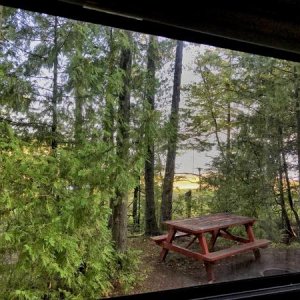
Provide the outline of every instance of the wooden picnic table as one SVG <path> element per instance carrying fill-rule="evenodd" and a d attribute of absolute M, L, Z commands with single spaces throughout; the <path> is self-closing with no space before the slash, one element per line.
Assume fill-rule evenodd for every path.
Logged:
<path fill-rule="evenodd" d="M 163 248 L 162 249 L 160 255 L 161 260 L 164 261 L 169 251 L 169 250 L 174 251 L 195 259 L 203 261 L 206 269 L 208 281 L 212 283 L 215 279 L 213 269 L 213 264 L 218 260 L 251 250 L 254 254 L 256 260 L 260 257 L 260 253 L 259 248 L 266 248 L 271 241 L 264 239 L 256 239 L 253 232 L 253 225 L 256 220 L 253 218 L 243 216 L 239 216 L 228 213 L 219 213 L 193 218 L 178 220 L 172 220 L 163 222 L 168 226 L 168 233 L 150 238 Z M 214 251 L 214 246 L 218 238 L 220 237 L 237 242 L 237 244 L 228 248 L 216 251 Z M 185 236 L 192 236 L 192 239 L 185 248 L 174 243 L 174 240 Z M 245 237 L 238 236 L 230 233 L 229 229 L 235 226 L 239 226 L 243 225 L 245 232 Z M 198 239 L 199 247 L 199 251 L 193 251 L 188 248 Z M 206 235 L 210 233 L 210 239 L 207 243 Z"/>

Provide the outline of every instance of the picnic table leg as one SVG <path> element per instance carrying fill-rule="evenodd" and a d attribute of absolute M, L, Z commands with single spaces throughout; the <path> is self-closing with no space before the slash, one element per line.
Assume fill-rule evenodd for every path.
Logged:
<path fill-rule="evenodd" d="M 256 239 L 255 238 L 252 226 L 254 224 L 247 224 L 245 225 L 249 241 L 252 242 Z M 256 260 L 258 260 L 260 257 L 260 252 L 258 248 L 257 249 L 253 249 L 253 252 Z"/>
<path fill-rule="evenodd" d="M 215 278 L 213 270 L 213 264 L 210 262 L 204 261 L 204 263 L 207 275 L 208 282 L 211 283 L 215 280 Z M 205 234 L 200 233 L 198 236 L 199 244 L 200 244 L 201 252 L 204 254 L 208 254 L 209 252 L 209 251 L 206 239 L 204 235 Z"/>
<path fill-rule="evenodd" d="M 186 248 L 188 248 L 194 243 L 197 238 L 197 236 L 194 236 L 192 240 L 187 244 Z"/>
<path fill-rule="evenodd" d="M 214 246 L 219 235 L 219 230 L 213 230 L 215 231 L 211 231 L 212 236 L 211 237 L 209 244 L 209 250 L 213 250 Z"/>
<path fill-rule="evenodd" d="M 209 283 L 213 283 L 215 280 L 215 276 L 213 270 L 213 263 L 212 263 L 205 261 L 204 263 L 207 275 L 208 284 Z"/>
<path fill-rule="evenodd" d="M 177 231 L 173 228 L 172 227 L 169 231 L 166 241 L 166 243 L 172 243 L 173 240 L 175 236 L 176 232 Z M 160 253 L 160 257 L 161 261 L 164 261 L 169 251 L 168 249 L 164 248 L 163 247 Z"/>

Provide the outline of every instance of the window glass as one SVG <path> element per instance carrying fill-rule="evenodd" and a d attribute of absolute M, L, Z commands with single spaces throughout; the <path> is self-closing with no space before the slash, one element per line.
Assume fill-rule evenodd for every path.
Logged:
<path fill-rule="evenodd" d="M 300 155 L 300 65 L 293 62 L 180 41 L 1 6 L 0 13 L 0 224 L 0 290 L 4 299 L 92 299 L 201 285 L 211 283 L 299 272 L 300 197 L 299 193 Z"/>

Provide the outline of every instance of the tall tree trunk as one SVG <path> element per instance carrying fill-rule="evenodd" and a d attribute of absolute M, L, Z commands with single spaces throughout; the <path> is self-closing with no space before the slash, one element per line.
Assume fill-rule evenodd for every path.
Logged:
<path fill-rule="evenodd" d="M 0 43 L 3 39 L 2 31 L 3 17 L 3 7 L 4 6 L 0 5 Z"/>
<path fill-rule="evenodd" d="M 155 208 L 154 179 L 154 139 L 151 132 L 147 138 L 147 154 L 145 162 L 145 235 L 155 235 L 159 233 L 156 217 Z M 155 77 L 156 65 L 158 58 L 157 37 L 153 36 L 150 36 L 147 56 L 148 60 L 147 65 L 146 100 L 151 111 L 153 113 L 155 109 L 156 78 Z"/>
<path fill-rule="evenodd" d="M 290 182 L 288 172 L 288 168 L 286 160 L 285 153 L 284 149 L 282 149 L 282 157 L 283 169 L 285 176 L 286 183 L 287 189 L 288 200 L 290 208 L 294 214 L 298 229 L 298 234 L 300 231 L 300 221 L 298 213 L 294 206 L 291 189 L 290 184 Z"/>
<path fill-rule="evenodd" d="M 84 123 L 83 116 L 83 98 L 81 93 L 80 92 L 79 87 L 75 87 L 76 91 L 75 100 L 75 113 L 74 136 L 76 145 L 80 145 L 82 143 L 83 139 L 83 121 Z"/>
<path fill-rule="evenodd" d="M 126 164 L 128 163 L 129 149 L 129 133 L 130 111 L 130 95 L 132 55 L 131 47 L 132 43 L 132 36 L 130 32 L 126 32 L 129 46 L 125 47 L 121 50 L 120 69 L 124 72 L 123 77 L 123 86 L 122 91 L 119 96 L 118 122 L 117 143 L 117 155 L 121 163 Z M 116 198 L 113 203 L 112 214 L 112 236 L 115 243 L 116 250 L 121 253 L 126 251 L 127 247 L 127 213 L 128 191 L 121 189 L 117 189 L 116 194 Z"/>
<path fill-rule="evenodd" d="M 290 221 L 286 208 L 284 198 L 283 178 L 282 174 L 284 171 L 284 161 L 283 159 L 284 155 L 282 155 L 283 151 L 282 130 L 281 126 L 278 129 L 278 141 L 279 157 L 278 161 L 279 167 L 278 166 L 279 178 L 279 188 L 280 202 L 282 217 L 284 224 L 285 230 L 289 237 L 290 238 L 295 236 L 295 234 Z"/>
<path fill-rule="evenodd" d="M 300 221 L 299 216 L 296 209 L 295 209 L 293 201 L 291 189 L 290 185 L 290 181 L 288 173 L 287 163 L 286 162 L 285 155 L 286 154 L 282 153 L 283 161 L 283 166 L 285 177 L 287 188 L 287 192 L 289 205 L 291 210 L 292 210 L 293 214 L 294 214 L 298 229 L 298 234 L 300 231 Z"/>
<path fill-rule="evenodd" d="M 201 175 L 201 168 L 200 167 L 196 168 L 198 169 L 198 191 L 201 192 L 202 188 L 201 182 L 202 184 Z"/>
<path fill-rule="evenodd" d="M 227 159 L 229 158 L 231 147 L 231 106 L 230 102 L 228 102 L 227 107 L 227 136 L 226 149 L 226 153 Z"/>
<path fill-rule="evenodd" d="M 177 41 L 174 76 L 172 102 L 170 120 L 170 124 L 171 130 L 169 137 L 167 151 L 167 158 L 166 163 L 165 174 L 163 184 L 162 198 L 161 209 L 161 221 L 168 220 L 172 218 L 172 207 L 173 185 L 175 169 L 176 149 L 177 147 L 179 116 L 180 89 L 181 85 L 182 63 L 183 51 L 183 41 Z"/>
<path fill-rule="evenodd" d="M 294 65 L 294 81 L 295 79 L 294 86 L 295 96 L 296 116 L 296 126 L 297 130 L 296 137 L 297 153 L 298 165 L 298 181 L 300 184 L 300 81 L 299 83 L 300 77 L 299 79 L 300 71 L 300 67 L 297 63 L 297 65 Z M 298 199 L 300 205 L 300 185 L 299 183 L 298 190 Z"/>
<path fill-rule="evenodd" d="M 278 169 L 279 177 L 279 183 L 278 181 L 279 189 L 279 193 L 280 201 L 279 203 L 281 207 L 281 211 L 283 223 L 285 230 L 288 235 L 289 238 L 294 237 L 294 234 L 287 212 L 284 197 L 283 182 L 283 178 L 282 174 L 283 172 L 282 168 L 282 164 L 280 156 L 279 157 L 279 171 Z"/>
<path fill-rule="evenodd" d="M 58 92 L 58 18 L 56 15 L 54 18 L 54 38 L 53 43 L 54 51 L 53 72 L 53 80 L 52 101 L 52 119 L 51 132 L 52 134 L 51 147 L 53 150 L 57 148 L 57 114 Z"/>
<path fill-rule="evenodd" d="M 186 214 L 187 218 L 190 218 L 191 217 L 192 203 L 192 190 L 187 191 L 184 195 L 184 196 L 186 204 Z"/>
<path fill-rule="evenodd" d="M 133 220 L 134 228 L 135 230 L 139 225 L 139 220 L 138 216 L 139 216 L 138 212 L 139 206 L 138 208 L 139 199 L 139 195 L 140 185 L 139 185 L 135 187 L 134 190 L 133 202 L 132 211 Z"/>
<path fill-rule="evenodd" d="M 115 121 L 114 100 L 114 95 L 113 97 L 114 91 L 115 83 L 113 79 L 113 74 L 115 70 L 117 49 L 116 48 L 116 43 L 114 39 L 115 38 L 114 34 L 114 30 L 110 27 L 109 36 L 110 36 L 109 41 L 109 52 L 107 60 L 108 62 L 108 81 L 106 86 L 105 101 L 105 106 L 103 122 L 103 140 L 112 146 L 114 143 L 114 125 Z"/>
<path fill-rule="evenodd" d="M 115 115 L 113 89 L 114 89 L 113 74 L 115 70 L 116 60 L 116 49 L 114 37 L 114 29 L 110 27 L 109 32 L 109 52 L 107 60 L 108 64 L 108 79 L 105 90 L 105 105 L 103 121 L 103 141 L 110 147 L 114 146 L 115 122 Z M 114 203 L 115 199 L 113 195 L 109 201 L 109 205 L 111 210 L 113 210 Z M 109 215 L 108 225 L 111 229 L 113 220 L 112 221 L 113 215 Z"/>

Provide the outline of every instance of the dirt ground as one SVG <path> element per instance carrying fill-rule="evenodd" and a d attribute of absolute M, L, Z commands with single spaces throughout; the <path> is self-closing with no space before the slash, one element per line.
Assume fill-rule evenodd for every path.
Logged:
<path fill-rule="evenodd" d="M 134 237 L 129 239 L 129 248 L 134 249 L 141 250 L 141 263 L 140 268 L 142 280 L 136 284 L 128 294 L 136 294 L 154 291 L 171 289 L 208 284 L 204 266 L 201 261 L 198 261 L 173 252 L 169 253 L 165 262 L 159 262 L 159 255 L 161 248 L 148 238 L 144 237 Z M 252 252 L 240 254 L 223 260 L 215 264 L 214 267 L 216 278 L 216 282 L 228 281 L 287 273 L 300 271 L 300 248 L 275 248 L 269 245 L 268 249 L 261 249 L 261 260 L 255 261 Z M 197 247 L 196 242 L 192 247 Z M 123 294 L 117 293 L 115 296 Z"/>

